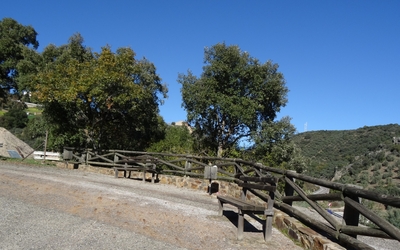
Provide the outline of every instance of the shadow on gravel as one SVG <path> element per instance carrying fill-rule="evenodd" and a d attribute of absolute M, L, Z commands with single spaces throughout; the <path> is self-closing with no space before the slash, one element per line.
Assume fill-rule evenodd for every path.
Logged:
<path fill-rule="evenodd" d="M 236 212 L 228 210 L 224 210 L 223 212 L 223 216 L 227 217 L 231 223 L 237 227 L 238 225 L 238 215 Z M 244 226 L 244 232 L 263 232 L 263 230 L 257 229 L 257 228 L 247 221 L 246 217 L 245 215 Z M 256 216 L 254 215 L 248 215 L 250 216 L 254 219 L 258 221 L 260 223 L 262 223 L 262 220 Z"/>
<path fill-rule="evenodd" d="M 138 181 L 139 181 L 143 182 L 143 178 L 138 178 L 133 177 L 129 178 L 125 178 L 128 179 Z M 146 177 L 145 182 L 147 183 L 151 183 L 151 179 L 147 179 Z M 159 183 L 160 181 L 157 177 L 154 181 L 154 183 Z"/>

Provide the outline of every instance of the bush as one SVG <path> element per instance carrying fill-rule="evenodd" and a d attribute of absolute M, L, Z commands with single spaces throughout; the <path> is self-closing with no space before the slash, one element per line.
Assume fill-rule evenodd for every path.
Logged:
<path fill-rule="evenodd" d="M 376 163 L 372 169 L 372 171 L 377 171 L 381 168 L 381 164 L 380 163 Z"/>
<path fill-rule="evenodd" d="M 391 224 L 400 229 L 400 209 L 394 208 L 390 208 L 388 212 L 388 217 L 387 219 Z"/>
<path fill-rule="evenodd" d="M 381 151 L 376 155 L 376 159 L 380 162 L 384 162 L 383 161 L 385 157 L 385 153 L 382 151 Z"/>
<path fill-rule="evenodd" d="M 371 179 L 370 184 L 376 184 L 377 183 L 382 179 L 381 175 L 374 175 Z"/>
<path fill-rule="evenodd" d="M 0 118 L 0 122 L 4 128 L 8 129 L 15 128 L 22 128 L 26 127 L 26 125 L 29 119 L 28 120 L 28 116 L 26 113 L 22 108 L 18 107 L 13 107 L 1 117 Z"/>
<path fill-rule="evenodd" d="M 391 155 L 387 155 L 386 157 L 386 161 L 390 162 L 394 161 L 394 157 Z"/>

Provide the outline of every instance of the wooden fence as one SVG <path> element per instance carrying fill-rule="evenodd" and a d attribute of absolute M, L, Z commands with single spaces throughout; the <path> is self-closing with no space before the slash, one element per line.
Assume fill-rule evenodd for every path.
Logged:
<path fill-rule="evenodd" d="M 361 199 L 379 203 L 386 207 L 400 208 L 400 197 L 385 195 L 355 186 L 333 182 L 316 178 L 290 171 L 268 167 L 260 163 L 245 161 L 241 159 L 196 156 L 192 155 L 143 152 L 134 151 L 110 150 L 101 155 L 89 150 L 78 150 L 71 148 L 65 148 L 63 158 L 70 163 L 106 167 L 124 167 L 154 170 L 162 174 L 182 175 L 200 178 L 215 179 L 236 182 L 240 182 L 238 175 L 261 177 L 271 176 L 278 179 L 278 185 L 282 189 L 276 191 L 274 207 L 294 217 L 311 228 L 328 235 L 346 248 L 361 249 L 374 249 L 356 239 L 358 235 L 390 239 L 400 241 L 400 230 L 396 227 L 369 209 L 361 203 Z M 344 203 L 343 221 L 339 222 L 317 201 L 340 201 Z M 327 194 L 307 194 L 297 183 L 309 183 L 334 190 Z M 295 208 L 292 204 L 301 201 L 305 202 L 321 216 L 322 220 L 310 217 Z M 260 191 L 248 189 L 254 194 L 264 201 L 268 201 L 268 196 Z M 361 215 L 373 223 L 374 227 L 367 227 L 360 224 Z"/>

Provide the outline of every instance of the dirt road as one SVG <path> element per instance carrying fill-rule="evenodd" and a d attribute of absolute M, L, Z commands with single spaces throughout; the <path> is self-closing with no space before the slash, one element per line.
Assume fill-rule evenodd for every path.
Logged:
<path fill-rule="evenodd" d="M 246 226 L 244 240 L 236 241 L 236 226 L 232 223 L 236 217 L 229 218 L 217 216 L 217 200 L 204 193 L 160 184 L 143 183 L 139 181 L 80 171 L 46 167 L 16 165 L 0 162 L 0 249 L 180 249 L 301 249 L 275 229 L 273 231 L 273 241 L 266 243 L 263 240 L 260 224 L 249 218 L 250 222 Z"/>

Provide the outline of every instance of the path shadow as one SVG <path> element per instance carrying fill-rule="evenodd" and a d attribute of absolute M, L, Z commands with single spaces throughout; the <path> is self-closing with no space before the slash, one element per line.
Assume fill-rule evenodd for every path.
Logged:
<path fill-rule="evenodd" d="M 129 179 L 137 181 L 142 181 L 143 183 L 143 179 L 142 177 L 138 178 L 130 177 L 132 178 L 127 178 L 125 179 Z M 151 178 L 146 178 L 145 181 L 146 183 L 150 183 L 152 182 Z M 160 181 L 158 177 L 154 179 L 154 183 L 159 183 Z"/>

